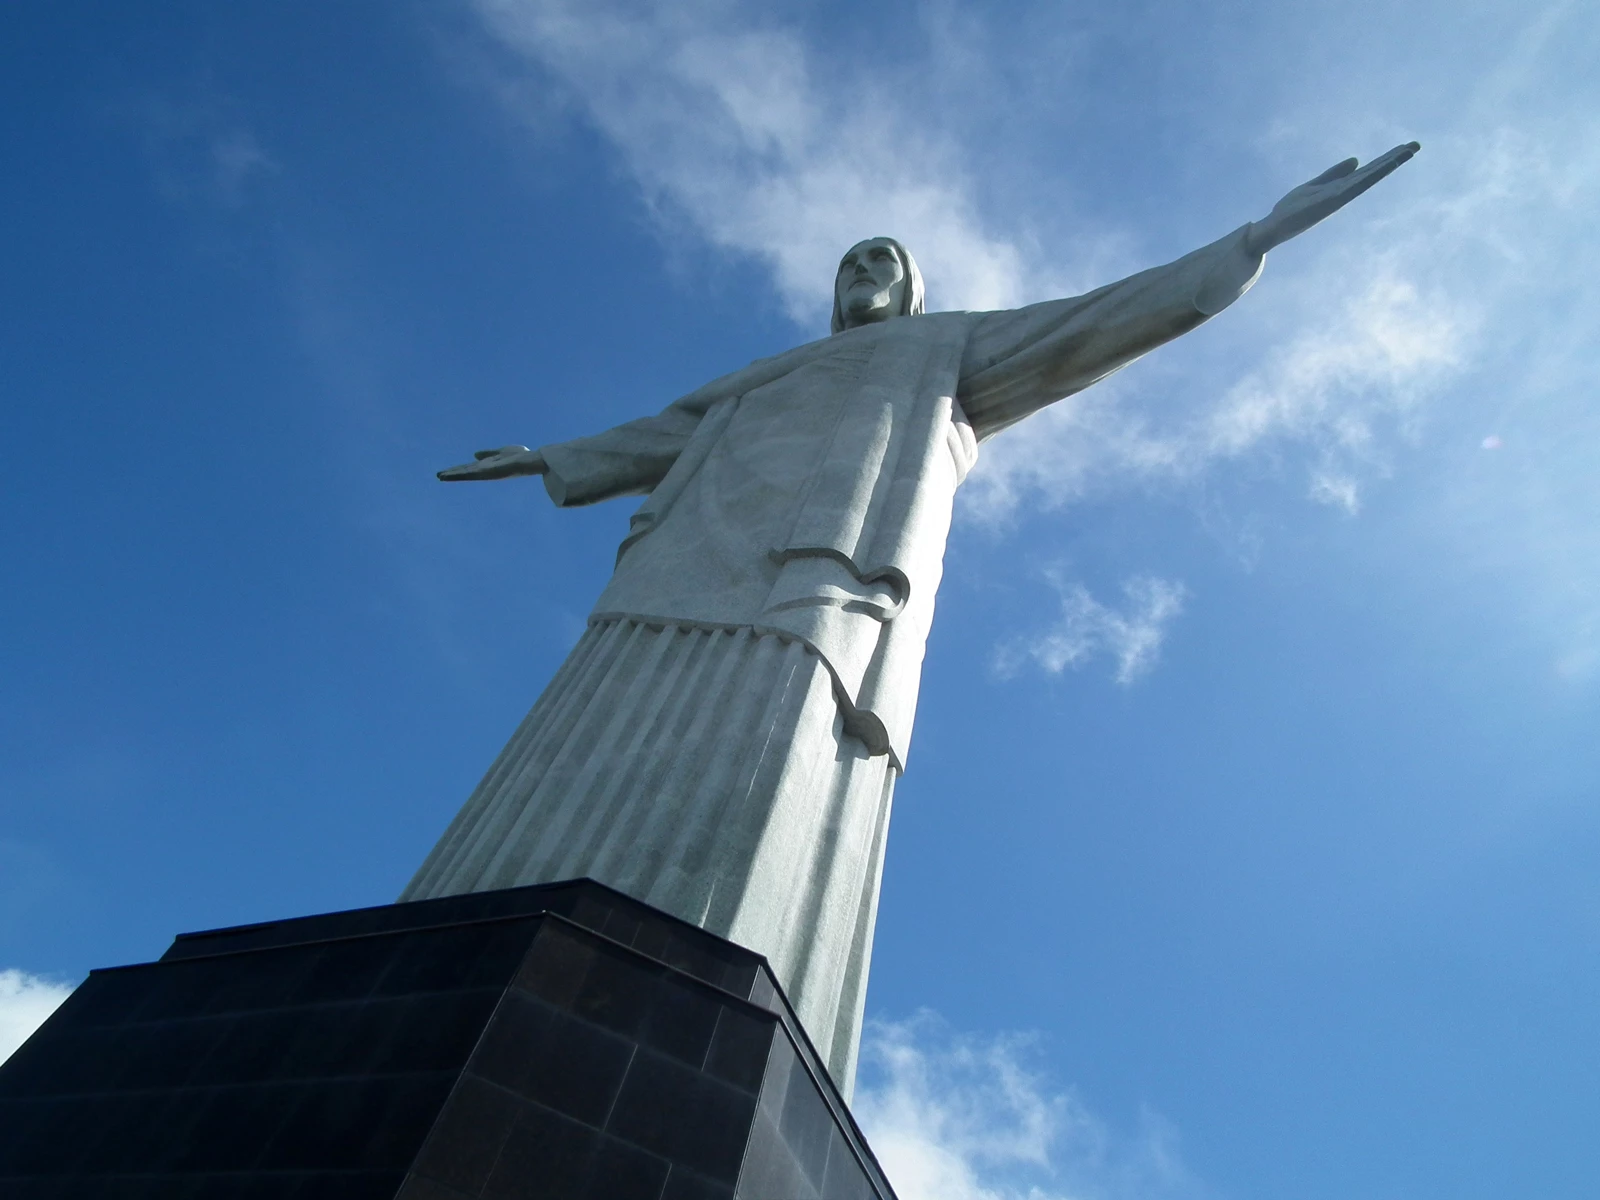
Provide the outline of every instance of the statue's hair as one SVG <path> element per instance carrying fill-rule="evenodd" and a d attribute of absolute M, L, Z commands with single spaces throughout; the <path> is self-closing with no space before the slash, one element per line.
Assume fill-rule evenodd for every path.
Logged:
<path fill-rule="evenodd" d="M 858 242 L 851 250 L 872 241 L 887 243 L 898 255 L 906 275 L 901 312 L 897 316 L 918 315 L 924 313 L 925 293 L 923 279 L 914 259 L 906 248 L 894 238 L 884 237 L 874 237 Z M 844 315 L 840 308 L 837 289 L 835 285 L 831 329 L 835 334 L 845 330 Z M 845 256 L 841 256 L 841 267 Z"/>

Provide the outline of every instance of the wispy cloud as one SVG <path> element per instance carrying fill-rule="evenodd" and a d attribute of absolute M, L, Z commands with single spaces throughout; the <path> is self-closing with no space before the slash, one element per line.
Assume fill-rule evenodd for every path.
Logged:
<path fill-rule="evenodd" d="M 863 1045 L 862 1074 L 854 1109 L 897 1194 L 908 1200 L 1155 1200 L 1200 1195 L 1202 1190 L 1182 1162 L 1171 1126 L 1149 1113 L 1137 1132 L 1122 1135 L 1093 1113 L 1071 1090 L 1051 1086 L 1034 1065 L 1042 1056 L 1036 1039 L 1019 1035 L 982 1037 L 958 1033 L 926 1011 L 905 1022 L 870 1022 Z"/>
<path fill-rule="evenodd" d="M 1283 347 L 1269 351 L 1263 364 L 1225 392 L 1217 406 L 1204 414 L 1192 435 L 1198 461 L 1238 455 L 1275 436 L 1296 437 L 1359 455 L 1374 442 L 1373 420 L 1379 411 L 1404 411 L 1427 376 L 1459 362 L 1460 334 L 1447 295 L 1422 295 L 1416 284 L 1392 270 L 1384 270 L 1320 321 L 1311 321 Z"/>
<path fill-rule="evenodd" d="M 1299 304 L 1320 311 L 1300 315 L 1291 333 L 1230 384 L 1212 374 L 1182 382 L 1187 402 L 1175 412 L 1163 393 L 1174 381 L 1162 375 L 1140 376 L 1069 400 L 1032 419 L 1027 437 L 992 442 L 962 496 L 964 514 L 987 524 L 1004 523 L 1024 499 L 1035 506 L 1060 507 L 1088 494 L 1138 483 L 1190 482 L 1222 463 L 1252 454 L 1298 447 L 1309 456 L 1310 498 L 1357 511 L 1360 475 L 1388 468 L 1386 432 L 1399 431 L 1428 394 L 1463 363 L 1463 339 L 1478 319 L 1445 288 L 1424 289 L 1394 266 L 1371 265 L 1342 295 L 1300 296 Z M 1295 303 L 1280 297 L 1279 313 Z"/>
<path fill-rule="evenodd" d="M 237 202 L 247 181 L 255 176 L 276 174 L 281 169 L 276 161 L 268 154 L 249 130 L 235 127 L 215 134 L 209 139 L 210 174 L 212 183 L 218 194 L 231 202 Z"/>
<path fill-rule="evenodd" d="M 1003 643 L 995 652 L 994 665 L 1000 675 L 1011 676 L 1030 662 L 1051 674 L 1081 667 L 1100 655 L 1109 655 L 1115 662 L 1114 679 L 1121 685 L 1131 684 L 1154 667 L 1170 623 L 1182 612 L 1186 591 L 1181 583 L 1150 576 L 1132 577 L 1122 584 L 1124 603 L 1120 608 L 1097 600 L 1081 582 L 1065 578 L 1058 569 L 1045 572 L 1060 600 L 1059 618 L 1047 628 Z"/>
<path fill-rule="evenodd" d="M 181 98 L 149 95 L 133 103 L 124 115 L 135 123 L 157 192 L 178 205 L 202 204 L 232 209 L 244 203 L 252 186 L 281 172 L 281 165 L 263 146 L 238 111 L 238 105 L 203 83 Z"/>
<path fill-rule="evenodd" d="M 712 245 L 767 263 L 790 316 L 809 329 L 826 323 L 835 266 L 844 249 L 863 236 L 890 232 L 913 247 L 939 307 L 985 309 L 1012 305 L 1029 294 L 1034 269 L 1011 237 L 995 235 L 981 217 L 971 177 L 958 147 L 905 102 L 894 78 L 864 82 L 858 71 L 846 86 L 825 68 L 799 29 L 764 18 L 753 8 L 683 2 L 648 5 L 568 0 L 476 0 L 487 26 L 525 68 L 539 69 L 572 94 L 589 120 L 615 145 L 659 218 Z M 532 104 L 536 120 L 546 119 L 548 108 L 525 88 L 501 87 L 496 92 L 514 104 Z"/>
<path fill-rule="evenodd" d="M 1350 476 L 1333 471 L 1324 470 L 1313 473 L 1308 489 L 1308 497 L 1318 503 L 1341 509 L 1353 516 L 1360 512 L 1360 491 L 1358 482 Z"/>
<path fill-rule="evenodd" d="M 7 1059 L 55 1010 L 73 990 L 72 986 L 14 969 L 0 970 L 0 1061 Z"/>
<path fill-rule="evenodd" d="M 894 232 L 922 259 L 937 308 L 996 308 L 1106 281 L 1085 271 L 1133 268 L 1127 231 L 1103 220 L 1065 245 L 1042 246 L 1026 208 L 981 185 L 995 165 L 970 128 L 948 128 L 946 106 L 929 101 L 943 78 L 965 75 L 964 107 L 1001 112 L 1022 103 L 983 70 L 989 31 L 981 22 L 931 18 L 905 42 L 917 44 L 926 60 L 840 74 L 801 27 L 731 3 L 573 4 L 566 0 L 476 0 L 475 7 L 516 68 L 555 82 L 617 150 L 665 229 L 767 263 L 791 317 L 814 328 L 827 312 L 833 264 L 842 249 L 867 231 Z M 1020 503 L 1058 507 L 1094 490 L 1140 481 L 1191 480 L 1223 460 L 1297 444 L 1308 448 L 1308 495 L 1355 511 L 1362 473 L 1386 466 L 1379 427 L 1401 420 L 1430 384 L 1461 362 L 1460 342 L 1471 316 L 1458 297 L 1420 282 L 1390 229 L 1352 271 L 1324 272 L 1276 297 L 1277 330 L 1252 342 L 1277 345 L 1244 371 L 1183 381 L 1187 404 L 1162 403 L 1172 381 L 1141 376 L 1144 386 L 1102 386 L 1033 419 L 1027 437 L 1002 438 L 988 448 L 961 501 L 966 516 L 1003 523 Z M 544 122 L 550 104 L 529 87 L 500 87 L 497 94 Z"/>
<path fill-rule="evenodd" d="M 1371 153 L 1420 135 L 1422 156 L 1348 209 L 1273 256 L 1257 290 L 1206 329 L 987 445 L 959 500 L 966 522 L 1009 528 L 1021 512 L 1060 508 L 1086 497 L 1173 486 L 1201 488 L 1224 471 L 1284 481 L 1283 498 L 1332 508 L 1368 521 L 1378 485 L 1441 471 L 1406 499 L 1432 512 L 1414 527 L 1484 561 L 1534 625 L 1561 625 L 1563 677 L 1586 676 L 1571 664 L 1600 661 L 1600 488 L 1591 461 L 1600 441 L 1589 398 L 1597 309 L 1591 278 L 1600 200 L 1600 123 L 1579 99 L 1583 6 L 1561 2 L 1528 17 L 1520 34 L 1475 50 L 1478 66 L 1451 73 L 1417 64 L 1375 34 L 1350 51 L 1364 59 L 1360 72 L 1314 45 L 1274 45 L 1269 56 L 1230 30 L 1227 43 L 1256 64 L 1248 107 L 1195 110 L 1169 140 L 1195 147 L 1149 166 L 1130 160 L 1128 180 L 1086 183 L 1058 148 L 1062 132 L 1110 139 L 1091 84 L 1098 56 L 1121 52 L 1126 22 L 1022 3 L 999 17 L 934 5 L 862 49 L 799 11 L 722 0 L 473 0 L 501 73 L 494 92 L 531 121 L 548 122 L 557 91 L 616 151 L 675 255 L 706 248 L 764 264 L 789 315 L 819 333 L 839 251 L 865 232 L 904 237 L 922 259 L 935 308 L 986 308 L 1069 294 L 1160 260 L 1146 249 L 1161 221 L 1203 215 L 1201 235 L 1261 214 L 1282 191 L 1341 153 Z M 1177 72 L 1182 86 L 1233 94 L 1183 42 L 1156 39 L 1149 85 Z M 1148 189 L 1179 188 L 1172 218 L 1158 218 L 1142 236 L 1116 201 Z M 1504 438 L 1493 488 L 1478 469 L 1459 469 L 1448 454 L 1452 439 Z M 1209 18 L 1187 17 L 1196 36 L 1219 35 Z M 1552 80 L 1576 89 L 1568 102 L 1552 102 Z M 1211 163 L 1207 148 L 1226 148 L 1226 163 Z"/>

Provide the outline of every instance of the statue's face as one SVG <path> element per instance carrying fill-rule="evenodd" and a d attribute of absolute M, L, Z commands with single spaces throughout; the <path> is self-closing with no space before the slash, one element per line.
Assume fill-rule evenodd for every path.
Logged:
<path fill-rule="evenodd" d="M 872 239 L 858 244 L 843 257 L 836 279 L 836 296 L 846 328 L 882 321 L 903 312 L 904 289 L 907 285 L 905 268 L 893 246 L 883 239 Z"/>

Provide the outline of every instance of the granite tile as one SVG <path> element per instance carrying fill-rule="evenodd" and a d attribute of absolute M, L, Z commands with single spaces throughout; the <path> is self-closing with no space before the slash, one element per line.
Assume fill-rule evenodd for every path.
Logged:
<path fill-rule="evenodd" d="M 639 1029 L 639 1038 L 642 1043 L 698 1069 L 703 1066 L 723 1005 L 713 993 L 679 977 L 663 976 L 657 980 L 652 1003 L 646 1012 Z"/>
<path fill-rule="evenodd" d="M 417 1175 L 407 1176 L 394 1200 L 478 1200 L 477 1190 L 463 1191 L 432 1179 Z"/>
<path fill-rule="evenodd" d="M 552 1007 L 517 989 L 510 989 L 503 995 L 468 1059 L 468 1070 L 513 1091 L 521 1090 L 525 1076 L 531 1065 L 532 1047 L 541 1046 L 548 1040 L 548 1030 L 557 1012 Z"/>
<path fill-rule="evenodd" d="M 790 1071 L 787 1090 L 778 1124 L 779 1133 L 812 1184 L 820 1188 L 825 1176 L 830 1136 L 834 1128 L 833 1118 L 809 1073 L 799 1068 Z"/>
<path fill-rule="evenodd" d="M 611 1110 L 636 1051 L 634 1043 L 566 1014 L 553 1013 L 536 1047 L 530 1047 L 516 1090 L 525 1097 L 578 1120 L 600 1127 Z"/>
<path fill-rule="evenodd" d="M 462 929 L 436 929 L 383 938 L 384 943 L 393 945 L 393 954 L 388 968 L 372 987 L 372 996 L 397 996 L 458 988 L 469 975 L 483 948 L 484 940 L 482 927 L 469 927 Z"/>
<path fill-rule="evenodd" d="M 379 1064 L 381 1070 L 408 1071 L 459 1070 L 473 1050 L 501 998 L 498 992 L 487 988 L 472 991 L 438 992 L 411 997 L 405 1004 Z"/>
<path fill-rule="evenodd" d="M 607 1137 L 602 1139 L 589 1177 L 586 1181 L 584 1195 L 595 1200 L 659 1200 L 671 1165 L 664 1160 L 619 1140 Z"/>
<path fill-rule="evenodd" d="M 476 1196 L 486 1183 L 522 1107 L 503 1090 L 470 1075 L 461 1078 L 446 1101 L 415 1162 L 414 1173 Z"/>
<path fill-rule="evenodd" d="M 641 960 L 613 947 L 597 947 L 581 986 L 574 995 L 569 1007 L 572 1012 L 596 1024 L 628 1037 L 636 1037 L 648 1014 L 658 1001 L 660 968 L 647 960 Z"/>
<path fill-rule="evenodd" d="M 582 1200 L 604 1139 L 596 1129 L 523 1101 L 517 1119 L 482 1192 L 483 1200 Z"/>
<path fill-rule="evenodd" d="M 509 984 L 527 953 L 542 923 L 538 918 L 516 921 L 502 921 L 486 926 L 486 939 L 480 953 L 463 979 L 465 986 L 502 989 Z"/>
<path fill-rule="evenodd" d="M 641 1049 L 634 1057 L 607 1125 L 607 1132 L 719 1181 L 731 1182 L 736 1179 L 756 1098 L 716 1079 L 656 1053 Z"/>
<path fill-rule="evenodd" d="M 754 1093 L 758 1090 L 766 1071 L 778 1023 L 775 1018 L 764 1018 L 729 1004 L 720 1011 L 705 1063 L 705 1069 L 708 1073 L 745 1091 Z"/>
<path fill-rule="evenodd" d="M 826 1172 L 819 1193 L 828 1200 L 880 1200 L 877 1191 L 870 1181 L 868 1175 L 856 1158 L 839 1129 L 835 1125 L 831 1130 Z"/>
<path fill-rule="evenodd" d="M 115 1090 L 175 1088 L 195 1081 L 222 1041 L 232 1030 L 237 1016 L 194 1018 L 129 1025 L 117 1030 L 119 1041 L 115 1054 L 107 1059 L 106 1088 Z"/>
<path fill-rule="evenodd" d="M 754 1122 L 735 1193 L 739 1200 L 819 1200 L 818 1191 L 805 1174 L 769 1113 L 761 1110 Z"/>
<path fill-rule="evenodd" d="M 660 1200 L 735 1200 L 732 1187 L 697 1174 L 680 1165 L 674 1165 L 669 1175 Z"/>
<path fill-rule="evenodd" d="M 582 987 L 596 955 L 595 945 L 575 931 L 557 922 L 548 922 L 541 928 L 515 977 L 514 985 L 560 1009 L 571 1009 L 574 998 Z"/>

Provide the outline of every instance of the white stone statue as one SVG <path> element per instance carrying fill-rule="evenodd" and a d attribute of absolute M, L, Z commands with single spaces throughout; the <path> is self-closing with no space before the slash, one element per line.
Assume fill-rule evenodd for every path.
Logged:
<path fill-rule="evenodd" d="M 1410 142 L 1359 168 L 1351 158 L 1291 192 L 1266 216 L 1187 256 L 1084 295 L 1008 311 L 923 313 L 923 283 L 909 253 L 891 238 L 868 239 L 846 253 L 836 276 L 832 335 L 717 379 L 659 412 L 590 437 L 537 449 L 508 445 L 438 474 L 450 482 L 541 474 L 552 500 L 565 507 L 642 493 L 612 577 L 589 618 L 588 629 L 403 893 L 403 901 L 587 875 L 767 956 L 840 1088 L 852 1091 L 892 792 L 904 767 L 954 496 L 984 441 L 1053 402 L 1081 390 L 1221 311 L 1253 285 L 1267 251 L 1324 218 L 1407 161 L 1419 147 Z"/>

